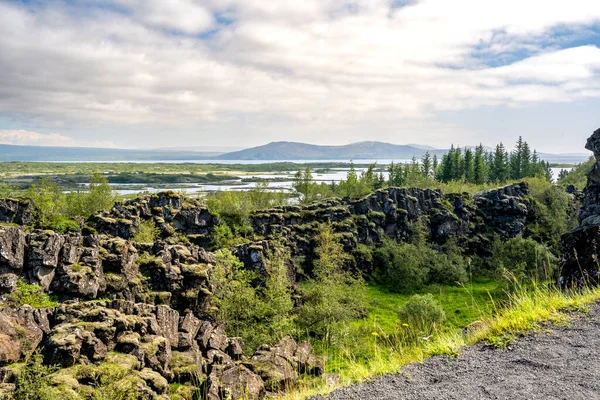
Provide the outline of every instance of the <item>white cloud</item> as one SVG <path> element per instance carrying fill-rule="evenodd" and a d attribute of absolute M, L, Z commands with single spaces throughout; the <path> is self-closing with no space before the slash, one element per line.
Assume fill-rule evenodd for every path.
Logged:
<path fill-rule="evenodd" d="M 0 0 L 0 115 L 26 115 L 67 124 L 151 127 L 151 132 L 182 129 L 192 130 L 210 123 L 248 117 L 258 122 L 271 118 L 286 119 L 302 127 L 309 122 L 322 128 L 384 120 L 400 124 L 420 118 L 434 118 L 439 111 L 461 111 L 486 106 L 521 107 L 525 105 L 600 97 L 600 49 L 591 45 L 562 50 L 554 46 L 551 28 L 568 28 L 575 34 L 600 21 L 600 3 L 587 0 L 554 1 L 542 0 L 424 0 L 392 10 L 389 0 L 307 0 L 292 2 L 265 0 L 111 0 L 116 9 L 101 7 L 98 0 L 83 2 L 89 8 L 51 1 L 32 8 Z M 525 59 L 495 68 L 486 65 L 486 57 L 503 57 L 521 49 L 533 53 Z M 197 37 L 218 27 L 216 13 L 233 21 L 207 38 Z"/>
<path fill-rule="evenodd" d="M 74 142 L 73 139 L 56 133 L 46 134 L 23 130 L 0 130 L 0 144 L 25 145 L 56 146 L 72 146 Z"/>

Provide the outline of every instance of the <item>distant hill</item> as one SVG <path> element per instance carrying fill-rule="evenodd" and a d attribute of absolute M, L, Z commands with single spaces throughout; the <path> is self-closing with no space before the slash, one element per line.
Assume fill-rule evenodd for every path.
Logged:
<path fill-rule="evenodd" d="M 197 160 L 213 158 L 223 153 L 213 152 L 189 151 L 171 150 L 137 150 L 121 149 L 74 147 L 34 146 L 27 146 L 0 144 L 0 161 L 90 161 L 154 161 L 163 160 L 168 161 L 183 160 Z"/>
<path fill-rule="evenodd" d="M 226 160 L 334 160 L 387 159 L 409 159 L 414 156 L 420 158 L 427 150 L 432 154 L 444 155 L 448 150 L 423 148 L 423 146 L 413 145 L 398 145 L 380 142 L 360 142 L 338 146 L 324 146 L 293 142 L 286 142 L 282 141 L 234 152 L 223 154 L 217 159 Z"/>
<path fill-rule="evenodd" d="M 323 146 L 292 142 L 275 142 L 265 145 L 223 154 L 215 151 L 203 151 L 199 148 L 192 147 L 188 150 L 178 149 L 123 149 L 101 148 L 34 146 L 27 146 L 0 144 L 0 162 L 13 161 L 28 161 L 85 162 L 102 161 L 111 162 L 115 161 L 150 162 L 158 161 L 181 162 L 218 160 L 225 161 L 252 161 L 315 160 L 394 160 L 410 159 L 414 157 L 421 158 L 427 151 L 440 157 L 448 151 L 444 149 L 435 149 L 428 146 L 414 145 L 398 145 L 380 142 L 360 142 L 339 146 Z M 548 162 L 571 164 L 584 162 L 589 158 L 589 154 L 553 154 L 539 153 L 540 157 Z"/>

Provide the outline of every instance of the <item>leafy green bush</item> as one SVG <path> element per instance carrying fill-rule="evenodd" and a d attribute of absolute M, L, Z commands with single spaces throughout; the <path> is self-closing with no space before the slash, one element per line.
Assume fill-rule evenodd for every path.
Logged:
<path fill-rule="evenodd" d="M 397 244 L 390 240 L 381 247 L 376 250 L 373 255 L 374 263 L 376 267 L 376 278 L 383 284 L 389 287 L 390 290 L 399 292 L 419 289 L 426 284 L 430 266 L 428 262 L 428 257 L 425 253 L 430 250 L 411 244 Z"/>
<path fill-rule="evenodd" d="M 30 358 L 24 367 L 20 371 L 16 384 L 14 395 L 14 400 L 52 400 L 56 398 L 56 391 L 51 387 L 50 375 L 58 369 L 57 367 L 44 365 L 42 356 L 39 352 L 35 352 Z"/>
<path fill-rule="evenodd" d="M 81 224 L 77 221 L 64 216 L 59 215 L 54 217 L 47 227 L 49 229 L 62 234 L 70 232 L 77 232 L 81 230 Z"/>
<path fill-rule="evenodd" d="M 134 236 L 132 240 L 139 243 L 152 243 L 156 241 L 159 237 L 160 231 L 156 226 L 155 222 L 152 220 L 142 220 L 138 227 L 138 232 Z"/>
<path fill-rule="evenodd" d="M 66 207 L 65 214 L 72 217 L 77 216 L 82 216 L 86 218 L 100 211 L 110 209 L 114 204 L 116 200 L 116 196 L 106 178 L 96 173 L 90 177 L 89 185 L 87 191 L 75 192 L 70 192 L 66 194 Z"/>
<path fill-rule="evenodd" d="M 425 252 L 428 259 L 429 264 L 428 283 L 434 283 L 448 285 L 454 285 L 466 282 L 468 280 L 466 260 L 456 243 L 450 242 L 444 246 L 443 252 L 438 252 L 432 249 Z"/>
<path fill-rule="evenodd" d="M 59 185 L 46 178 L 36 182 L 25 192 L 25 196 L 33 202 L 35 208 L 36 224 L 41 227 L 48 227 L 56 219 L 63 215 L 66 205 L 66 199 Z"/>
<path fill-rule="evenodd" d="M 29 305 L 34 308 L 55 307 L 58 303 L 54 300 L 46 293 L 43 290 L 41 286 L 34 284 L 29 284 L 21 279 L 17 281 L 16 289 L 7 296 L 7 303 L 13 307 L 18 307 L 25 304 Z"/>
<path fill-rule="evenodd" d="M 558 185 L 564 187 L 568 185 L 573 185 L 580 190 L 584 188 L 587 182 L 587 178 L 586 174 L 592 167 L 596 161 L 594 157 L 592 156 L 584 163 L 579 164 L 574 168 L 565 176 L 559 179 L 557 182 Z"/>
<path fill-rule="evenodd" d="M 366 316 L 366 294 L 364 281 L 359 277 L 355 277 L 349 272 L 345 268 L 350 256 L 346 253 L 338 238 L 333 232 L 330 225 L 321 225 L 317 240 L 318 246 L 316 250 L 317 257 L 315 261 L 313 270 L 314 278 L 308 281 L 304 289 L 303 304 L 297 308 L 297 325 L 301 331 L 322 336 L 330 334 L 337 328 L 337 324 Z"/>
<path fill-rule="evenodd" d="M 417 290 L 428 284 L 435 283 L 452 285 L 465 282 L 467 278 L 465 259 L 456 245 L 450 244 L 445 247 L 444 252 L 439 252 L 429 247 L 422 240 L 415 241 L 419 244 L 405 243 L 396 243 L 389 239 L 383 246 L 374 251 L 373 259 L 376 270 L 374 275 L 377 280 L 393 291 L 402 292 Z"/>
<path fill-rule="evenodd" d="M 575 221 L 570 221 L 568 213 L 569 202 L 569 198 L 566 192 L 561 188 L 548 182 L 543 179 L 529 179 L 527 181 L 532 199 L 533 199 L 535 207 L 535 217 L 534 224 L 529 226 L 529 230 L 528 235 L 537 241 L 547 244 L 557 255 L 559 252 L 560 236 L 574 226 Z"/>
<path fill-rule="evenodd" d="M 416 294 L 411 297 L 406 304 L 401 307 L 398 311 L 398 316 L 401 323 L 406 324 L 408 329 L 414 336 L 421 335 L 429 335 L 444 323 L 446 316 L 440 304 L 435 300 L 431 294 L 420 295 Z"/>
<path fill-rule="evenodd" d="M 541 244 L 530 238 L 525 238 L 518 236 L 503 242 L 498 238 L 493 242 L 492 255 L 487 261 L 490 266 L 497 271 L 498 275 L 502 275 L 504 271 L 508 271 L 517 279 L 524 282 L 532 280 L 544 282 L 554 278 L 558 268 L 558 261 L 557 257 L 553 255 L 549 248 Z"/>
<path fill-rule="evenodd" d="M 253 284 L 261 281 L 261 276 L 255 271 L 246 270 L 241 262 L 227 250 L 221 250 L 216 253 L 216 264 L 209 277 L 215 305 L 217 309 L 214 316 L 220 322 L 225 324 L 229 336 L 241 336 L 246 345 L 244 350 L 251 352 L 259 345 L 265 343 L 272 343 L 289 333 L 291 329 L 291 322 L 289 315 L 293 305 L 290 294 L 290 283 L 287 277 L 287 272 L 285 261 L 290 256 L 283 249 L 275 248 L 269 258 L 269 275 L 264 284 L 254 288 Z"/>
<path fill-rule="evenodd" d="M 289 196 L 282 192 L 273 192 L 267 191 L 267 183 L 259 183 L 253 190 L 245 192 L 229 191 L 220 191 L 210 194 L 207 198 L 207 205 L 210 211 L 220 217 L 230 229 L 234 237 L 242 236 L 245 237 L 252 235 L 253 231 L 249 219 L 251 212 L 258 210 L 286 204 L 287 200 Z"/>

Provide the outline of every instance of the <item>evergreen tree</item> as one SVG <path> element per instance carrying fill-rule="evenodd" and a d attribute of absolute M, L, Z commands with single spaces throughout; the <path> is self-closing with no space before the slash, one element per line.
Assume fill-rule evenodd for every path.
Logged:
<path fill-rule="evenodd" d="M 463 164 L 464 174 L 464 178 L 466 182 L 470 183 L 474 183 L 474 159 L 472 150 L 469 148 L 465 148 Z"/>
<path fill-rule="evenodd" d="M 491 164 L 490 173 L 490 180 L 494 182 L 503 182 L 507 180 L 509 175 L 508 160 L 508 155 L 506 151 L 502 142 L 497 145 L 493 156 L 493 160 Z"/>
<path fill-rule="evenodd" d="M 437 176 L 438 168 L 438 159 L 436 154 L 434 154 L 433 159 L 432 172 L 432 176 L 435 177 Z"/>
<path fill-rule="evenodd" d="M 531 162 L 532 156 L 530 148 L 527 142 L 523 142 L 521 152 L 521 169 L 522 177 L 531 177 L 535 175 L 534 171 L 533 171 Z"/>
<path fill-rule="evenodd" d="M 484 150 L 482 143 L 480 145 L 476 147 L 474 159 L 473 176 L 473 183 L 477 184 L 481 184 L 485 183 L 486 179 L 486 164 Z"/>
<path fill-rule="evenodd" d="M 431 157 L 429 152 L 427 151 L 423 156 L 421 160 L 421 170 L 423 177 L 427 178 L 432 175 L 432 173 L 431 168 L 432 170 L 431 161 Z"/>
<path fill-rule="evenodd" d="M 523 163 L 523 141 L 520 135 L 514 150 L 510 155 L 510 178 L 517 180 L 523 178 L 523 173 L 522 169 Z"/>

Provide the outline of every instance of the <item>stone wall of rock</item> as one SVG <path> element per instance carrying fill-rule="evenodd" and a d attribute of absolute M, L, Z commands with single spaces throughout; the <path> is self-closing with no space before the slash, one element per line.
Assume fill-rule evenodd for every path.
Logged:
<path fill-rule="evenodd" d="M 453 194 L 445 195 L 439 190 L 407 188 L 388 188 L 379 190 L 361 199 L 334 199 L 303 206 L 286 206 L 257 212 L 251 215 L 252 225 L 257 235 L 284 241 L 292 250 L 293 255 L 306 257 L 304 267 L 309 270 L 315 246 L 314 239 L 320 223 L 331 223 L 334 230 L 339 233 L 347 251 L 353 251 L 359 243 L 367 244 L 380 243 L 386 237 L 398 240 L 407 240 L 416 224 L 421 224 L 432 242 L 442 244 L 451 238 L 456 238 L 467 253 L 485 254 L 489 250 L 488 242 L 492 233 L 508 239 L 524 232 L 528 223 L 535 222 L 535 210 L 525 182 L 478 193 L 472 197 L 467 194 Z"/>
<path fill-rule="evenodd" d="M 209 245 L 211 235 L 215 226 L 219 224 L 218 218 L 210 213 L 208 209 L 197 200 L 188 199 L 179 194 L 172 192 L 163 192 L 118 203 L 110 210 L 101 213 L 91 219 L 91 223 L 99 233 L 126 239 L 131 239 L 137 232 L 141 220 L 152 220 L 160 230 L 162 238 L 166 238 L 176 233 L 183 233 L 195 244 L 205 247 Z"/>
<path fill-rule="evenodd" d="M 597 284 L 600 280 L 600 266 L 598 257 L 600 256 L 600 129 L 597 129 L 588 140 L 585 147 L 594 153 L 596 162 L 587 174 L 587 184 L 583 192 L 581 208 L 578 215 L 579 226 L 571 232 L 564 235 L 561 240 L 561 273 L 558 284 L 565 286 L 578 286 L 588 283 Z"/>

